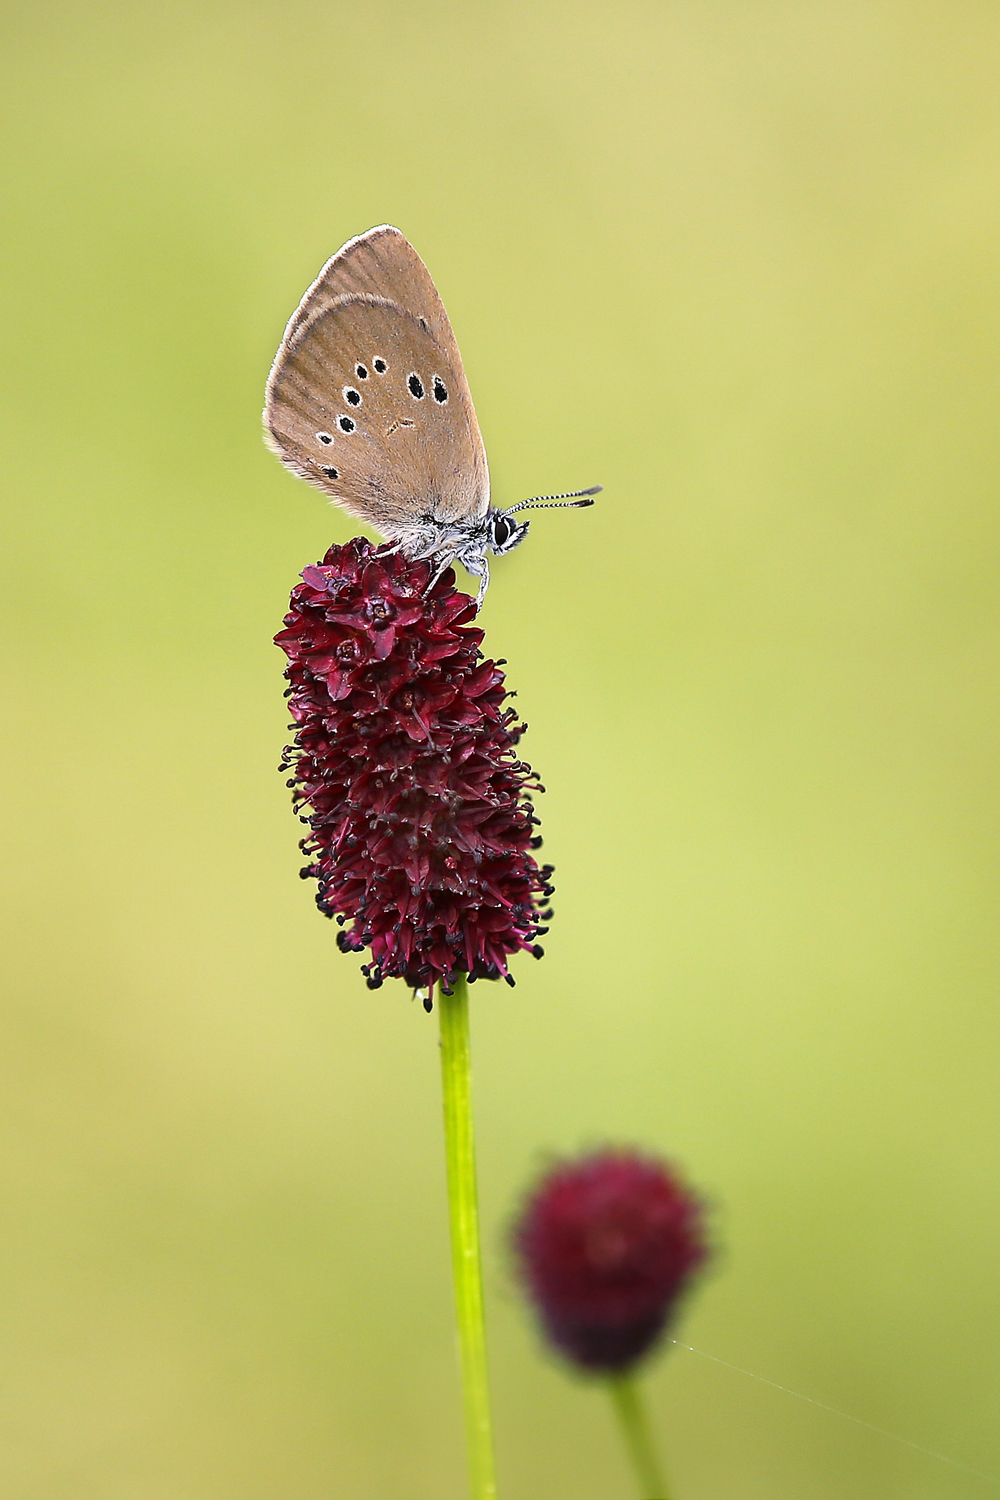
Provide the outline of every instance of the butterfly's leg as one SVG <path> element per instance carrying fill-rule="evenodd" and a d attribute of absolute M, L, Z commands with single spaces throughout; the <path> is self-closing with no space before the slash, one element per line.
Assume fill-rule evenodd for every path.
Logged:
<path fill-rule="evenodd" d="M 476 608 L 477 614 L 482 607 L 490 579 L 488 563 L 485 554 L 482 558 L 482 568 L 480 574 L 480 579 L 476 603 Z"/>
<path fill-rule="evenodd" d="M 424 592 L 424 597 L 430 594 L 436 584 L 443 574 L 455 561 L 457 557 L 457 552 L 443 554 L 442 560 L 433 574 Z"/>
<path fill-rule="evenodd" d="M 435 535 L 424 547 L 419 549 L 416 545 L 412 549 L 407 551 L 407 556 L 416 561 L 432 559 L 440 553 L 439 540 Z M 452 558 L 458 554 L 454 552 L 449 554 Z"/>
<path fill-rule="evenodd" d="M 458 559 L 469 574 L 480 579 L 476 605 L 477 614 L 481 607 L 489 584 L 489 572 L 488 561 L 484 550 L 474 546 L 468 546 L 463 549 L 452 554 L 452 560 Z"/>

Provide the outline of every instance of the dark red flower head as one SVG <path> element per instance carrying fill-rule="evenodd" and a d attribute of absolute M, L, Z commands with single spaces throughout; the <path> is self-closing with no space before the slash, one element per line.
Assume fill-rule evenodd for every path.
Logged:
<path fill-rule="evenodd" d="M 565 1357 L 589 1371 L 618 1373 L 629 1368 L 652 1348 L 678 1299 L 707 1255 L 700 1203 L 664 1163 L 629 1149 L 611 1148 L 571 1161 L 560 1161 L 537 1182 L 513 1231 L 513 1244 L 521 1277 L 536 1307 L 546 1335 Z"/>
<path fill-rule="evenodd" d="M 371 988 L 387 977 L 402 977 L 411 987 L 449 986 L 456 975 L 509 980 L 508 957 L 521 948 L 540 956 L 552 867 L 539 867 L 530 852 L 540 844 L 530 795 L 540 784 L 515 750 L 525 727 L 509 707 L 500 665 L 482 656 L 473 600 L 457 591 L 450 569 L 425 597 L 431 566 L 379 551 L 361 539 L 330 549 L 322 563 L 305 569 L 276 642 L 290 659 L 286 672 L 295 739 L 284 755 L 296 807 L 310 831 L 301 846 L 309 861 L 301 875 L 318 880 L 317 905 L 326 915 L 348 924 L 337 940 L 343 951 L 372 950 L 372 963 L 362 967 Z"/>

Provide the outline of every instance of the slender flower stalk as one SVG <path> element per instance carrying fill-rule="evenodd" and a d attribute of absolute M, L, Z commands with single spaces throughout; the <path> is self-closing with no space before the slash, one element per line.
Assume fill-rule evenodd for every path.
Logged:
<path fill-rule="evenodd" d="M 633 1371 L 651 1353 L 692 1278 L 708 1256 L 700 1203 L 665 1163 L 631 1149 L 612 1148 L 569 1161 L 558 1161 L 534 1186 L 515 1225 L 512 1241 L 521 1278 L 537 1312 L 544 1334 L 558 1353 L 580 1372 L 605 1379 L 644 1500 L 667 1500 L 667 1491 Z"/>
<path fill-rule="evenodd" d="M 634 1467 L 642 1500 L 669 1500 L 666 1484 L 659 1462 L 651 1432 L 645 1403 L 635 1378 L 630 1372 L 608 1378 L 608 1389 L 620 1425 L 625 1446 Z"/>
<path fill-rule="evenodd" d="M 495 1500 L 496 1490 L 485 1338 L 471 1084 L 471 1063 L 467 982 L 463 976 L 456 979 L 451 994 L 443 991 L 439 995 L 441 1057 L 448 1192 L 456 1312 L 459 1338 L 471 1495 L 473 1500 Z"/>

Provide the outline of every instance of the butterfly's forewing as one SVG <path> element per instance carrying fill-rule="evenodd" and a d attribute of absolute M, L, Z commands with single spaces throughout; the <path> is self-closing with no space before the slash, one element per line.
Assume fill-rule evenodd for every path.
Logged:
<path fill-rule="evenodd" d="M 406 238 L 392 226 L 383 224 L 347 242 L 324 267 L 289 322 L 272 371 L 272 383 L 285 354 L 307 325 L 314 326 L 319 315 L 346 297 L 373 297 L 391 300 L 411 315 L 431 336 L 447 358 L 450 371 L 449 402 L 466 413 L 474 455 L 477 500 L 475 514 L 484 516 L 489 506 L 489 482 L 486 455 L 458 346 L 448 316 L 428 270 Z M 459 519 L 464 512 L 441 517 L 448 520 Z"/>
<path fill-rule="evenodd" d="M 449 353 L 454 368 L 461 370 L 461 358 L 447 314 L 429 272 L 419 256 L 400 231 L 389 225 L 382 225 L 350 240 L 330 259 L 304 297 L 288 325 L 286 338 L 318 311 L 345 296 L 362 294 L 386 297 L 396 302 L 418 319 L 424 318 L 433 337 Z"/>
<path fill-rule="evenodd" d="M 480 434 L 460 364 L 456 367 L 446 346 L 433 337 L 428 319 L 385 296 L 354 292 L 329 301 L 312 289 L 313 311 L 289 325 L 269 378 L 264 418 L 271 444 L 286 466 L 327 493 L 352 514 L 371 523 L 393 541 L 427 518 L 450 523 L 485 515 L 489 504 L 488 481 Z"/>

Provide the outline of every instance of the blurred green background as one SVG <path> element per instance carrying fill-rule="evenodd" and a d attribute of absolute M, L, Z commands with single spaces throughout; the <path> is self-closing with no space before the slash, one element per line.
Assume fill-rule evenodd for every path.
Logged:
<path fill-rule="evenodd" d="M 99 3 L 7 7 L 2 55 L 3 386 L 8 807 L 3 1118 L 0 1491 L 11 1500 L 462 1500 L 464 1472 L 447 1260 L 435 1026 L 395 983 L 371 995 L 298 879 L 297 829 L 276 766 L 286 724 L 275 634 L 298 571 L 353 527 L 265 452 L 258 427 L 264 379 L 287 317 L 329 253 L 372 223 L 396 222 L 428 261 L 453 319 L 477 402 L 498 500 L 602 481 L 595 510 L 534 520 L 528 545 L 497 564 L 483 620 L 532 728 L 524 746 L 550 788 L 540 811 L 559 889 L 545 963 L 519 962 L 517 986 L 474 990 L 476 1081 L 501 1500 L 626 1500 L 633 1492 L 603 1400 L 543 1359 L 509 1280 L 502 1235 L 517 1194 L 546 1151 L 622 1139 L 670 1154 L 709 1195 L 723 1255 L 677 1333 L 684 1342 L 995 1478 L 998 1474 L 997 1098 L 998 241 L 1000 237 L 1000 10 L 977 0 L 847 3 L 398 3 Z M 952 1500 L 995 1492 L 988 1482 L 701 1356 L 676 1349 L 650 1372 L 649 1392 L 680 1500 Z"/>

